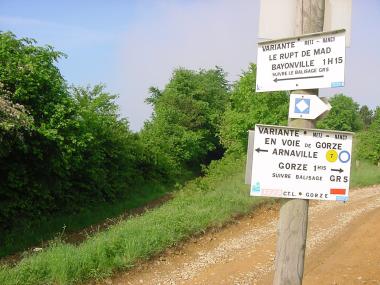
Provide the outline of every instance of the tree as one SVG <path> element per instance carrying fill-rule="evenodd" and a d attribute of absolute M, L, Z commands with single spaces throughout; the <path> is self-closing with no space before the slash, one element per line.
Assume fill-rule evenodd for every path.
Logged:
<path fill-rule="evenodd" d="M 0 64 L 1 66 L 0 79 L 2 86 L 1 90 L 9 95 L 9 99 L 14 103 L 24 106 L 33 117 L 37 126 L 43 121 L 54 113 L 54 105 L 58 104 L 68 96 L 67 91 L 66 84 L 58 69 L 55 64 L 59 59 L 66 56 L 62 53 L 54 50 L 51 46 L 41 47 L 35 45 L 36 41 L 32 39 L 25 38 L 18 40 L 11 32 L 0 33 Z"/>
<path fill-rule="evenodd" d="M 24 226 L 31 221 L 59 213 L 71 213 L 104 201 L 111 202 L 126 196 L 137 184 L 146 180 L 155 170 L 151 153 L 143 154 L 144 146 L 140 143 L 139 136 L 130 132 L 127 120 L 119 117 L 118 108 L 115 102 L 117 96 L 107 93 L 103 85 L 97 85 L 92 88 L 74 87 L 70 89 L 54 63 L 64 55 L 49 46 L 43 47 L 36 46 L 36 41 L 29 39 L 17 39 L 12 33 L 0 33 L 0 232 L 4 233 L 20 225 Z"/>
<path fill-rule="evenodd" d="M 159 157 L 164 160 L 168 167 L 172 169 L 180 169 L 184 167 L 188 169 L 197 169 L 201 163 L 206 163 L 219 155 L 222 150 L 217 133 L 228 98 L 228 86 L 223 70 L 217 67 L 217 69 L 194 71 L 181 68 L 174 71 L 171 79 L 162 92 L 156 88 L 150 88 L 151 95 L 146 101 L 154 106 L 154 112 L 151 121 L 146 123 L 141 135 L 144 142 L 157 152 Z"/>
<path fill-rule="evenodd" d="M 362 129 L 364 125 L 359 113 L 359 104 L 353 101 L 353 99 L 342 94 L 335 94 L 329 101 L 332 107 L 330 111 L 326 117 L 317 123 L 317 128 L 345 131 L 358 131 Z"/>
<path fill-rule="evenodd" d="M 369 129 L 368 128 L 372 122 L 374 113 L 373 112 L 373 111 L 369 109 L 367 105 L 364 105 L 360 108 L 359 113 L 360 117 L 364 124 L 364 128 L 367 129 Z"/>
<path fill-rule="evenodd" d="M 10 228 L 15 224 L 39 215 L 57 206 L 52 202 L 55 196 L 60 196 L 67 185 L 66 181 L 62 179 L 65 175 L 61 151 L 58 144 L 62 136 L 56 129 L 62 125 L 62 121 L 56 120 L 59 109 L 67 110 L 60 115 L 71 116 L 69 109 L 61 107 L 70 101 L 65 82 L 55 64 L 63 54 L 56 51 L 51 47 L 39 47 L 35 45 L 36 41 L 29 39 L 17 39 L 14 34 L 0 32 L 0 98 L 1 102 L 0 157 L 0 229 Z"/>
<path fill-rule="evenodd" d="M 358 134 L 357 153 L 358 158 L 368 160 L 374 163 L 380 162 L 380 107 L 377 107 L 374 113 L 372 122 L 368 129 L 368 130 L 362 132 Z"/>
<path fill-rule="evenodd" d="M 33 118 L 29 115 L 24 106 L 13 102 L 6 96 L 2 92 L 0 95 L 0 131 L 4 132 L 8 132 L 12 130 L 16 130 L 25 129 L 31 127 L 33 123 Z M 1 89 L 1 82 L 0 87 Z"/>
<path fill-rule="evenodd" d="M 233 86 L 231 95 L 229 105 L 225 113 L 220 133 L 222 143 L 229 152 L 246 152 L 248 136 L 248 130 L 254 128 L 255 124 L 261 123 L 265 124 L 286 125 L 287 121 L 289 100 L 288 95 L 284 92 L 274 92 L 256 93 L 255 88 L 256 84 L 256 64 L 251 64 L 248 69 Z"/>
<path fill-rule="evenodd" d="M 115 102 L 117 96 L 107 93 L 104 85 L 95 85 L 93 88 L 73 87 L 71 92 L 76 108 L 76 116 L 77 128 L 75 131 L 65 135 L 66 140 L 70 138 L 75 139 L 75 144 L 71 143 L 65 143 L 73 146 L 70 152 L 70 180 L 73 189 L 81 189 L 82 194 L 87 200 L 96 202 L 100 200 L 111 201 L 124 196 L 131 191 L 131 187 L 144 180 L 138 166 L 142 158 L 141 149 L 137 135 L 133 134 L 129 129 L 128 120 L 120 118 L 118 113 L 119 109 Z M 84 198 L 76 198 L 80 201 Z M 71 203 L 78 203 L 75 200 Z"/>

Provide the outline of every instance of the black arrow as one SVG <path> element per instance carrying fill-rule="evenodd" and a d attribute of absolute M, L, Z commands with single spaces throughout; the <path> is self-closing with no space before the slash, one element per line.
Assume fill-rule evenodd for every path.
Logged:
<path fill-rule="evenodd" d="M 341 169 L 331 169 L 331 171 L 336 171 L 340 173 L 344 172 L 343 171 L 343 169 L 339 168 Z"/>
<path fill-rule="evenodd" d="M 268 152 L 268 150 L 261 149 L 259 148 L 254 149 L 258 152 Z"/>
<path fill-rule="evenodd" d="M 323 75 L 318 75 L 320 76 L 316 76 L 300 77 L 285 78 L 281 79 L 275 78 L 273 81 L 275 82 L 289 80 L 304 79 L 317 78 L 321 78 L 325 76 Z"/>

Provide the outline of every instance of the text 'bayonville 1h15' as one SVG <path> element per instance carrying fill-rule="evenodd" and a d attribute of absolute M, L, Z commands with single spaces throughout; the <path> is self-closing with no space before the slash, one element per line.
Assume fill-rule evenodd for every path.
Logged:
<path fill-rule="evenodd" d="M 344 30 L 336 31 L 314 34 L 281 40 L 262 42 L 258 44 L 257 65 L 256 92 L 321 88 L 344 87 L 345 45 L 345 34 Z"/>

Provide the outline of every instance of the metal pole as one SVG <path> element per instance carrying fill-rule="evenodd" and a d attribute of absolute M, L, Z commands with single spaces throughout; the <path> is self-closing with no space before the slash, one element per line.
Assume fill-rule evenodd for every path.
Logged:
<path fill-rule="evenodd" d="M 304 271 L 304 261 L 306 242 L 308 219 L 308 213 L 309 201 L 300 199 L 290 199 L 281 207 L 278 231 L 278 235 L 276 252 L 275 273 L 273 283 L 275 285 L 301 285 Z M 297 0 L 297 9 L 296 30 L 298 35 L 324 31 L 323 30 L 325 0 Z M 293 119 L 289 119 L 288 126 L 302 128 L 315 128 L 315 120 Z M 305 94 L 318 95 L 318 89 L 312 89 L 308 90 L 298 90 L 297 94 Z"/>

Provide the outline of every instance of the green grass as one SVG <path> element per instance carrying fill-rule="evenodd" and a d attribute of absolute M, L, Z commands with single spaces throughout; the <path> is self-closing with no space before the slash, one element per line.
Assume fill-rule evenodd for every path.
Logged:
<path fill-rule="evenodd" d="M 144 214 L 119 223 L 105 232 L 99 233 L 77 246 L 60 243 L 53 245 L 44 251 L 25 258 L 14 267 L 3 267 L 0 271 L 0 284 L 70 284 L 83 281 L 90 278 L 99 278 L 108 276 L 115 270 L 133 266 L 137 260 L 149 257 L 165 249 L 194 234 L 199 233 L 212 226 L 220 226 L 236 215 L 247 213 L 256 205 L 268 199 L 260 198 L 253 198 L 248 196 L 248 186 L 243 184 L 244 159 L 236 159 L 229 157 L 220 162 L 212 164 L 209 172 L 205 177 L 196 179 L 186 185 L 183 190 L 177 192 L 174 198 L 160 207 Z"/>
<path fill-rule="evenodd" d="M 353 165 L 351 171 L 351 179 L 350 183 L 352 188 L 362 187 L 376 184 L 380 184 L 380 167 L 378 167 L 365 161 L 360 161 L 360 162 L 359 166 Z"/>
<path fill-rule="evenodd" d="M 152 201 L 161 197 L 169 192 L 173 189 L 172 185 L 153 184 L 153 183 L 140 188 L 138 192 L 135 192 L 124 199 L 116 203 L 104 203 L 90 208 L 84 209 L 80 212 L 75 214 L 58 215 L 32 222 L 27 225 L 20 225 L 18 229 L 15 229 L 11 232 L 1 237 L 2 243 L 0 249 L 0 258 L 16 252 L 24 250 L 32 246 L 38 246 L 41 242 L 55 238 L 65 233 L 75 232 L 87 227 L 101 222 L 108 218 L 114 218 L 129 210 L 141 207 Z"/>
<path fill-rule="evenodd" d="M 14 267 L 4 267 L 0 269 L 0 284 L 70 284 L 82 282 L 88 279 L 97 279 L 109 276 L 117 270 L 133 267 L 137 261 L 154 255 L 190 236 L 199 233 L 211 227 L 218 227 L 224 224 L 235 216 L 249 212 L 256 206 L 271 199 L 249 197 L 248 192 L 250 186 L 244 185 L 244 173 L 245 159 L 230 156 L 211 164 L 207 174 L 203 177 L 195 179 L 175 194 L 174 198 L 158 208 L 151 210 L 140 216 L 123 221 L 104 232 L 99 233 L 77 246 L 60 243 L 52 244 L 48 249 L 25 258 Z M 380 173 L 379 168 L 362 162 L 359 168 L 353 167 L 351 185 L 356 187 L 380 183 Z"/>

